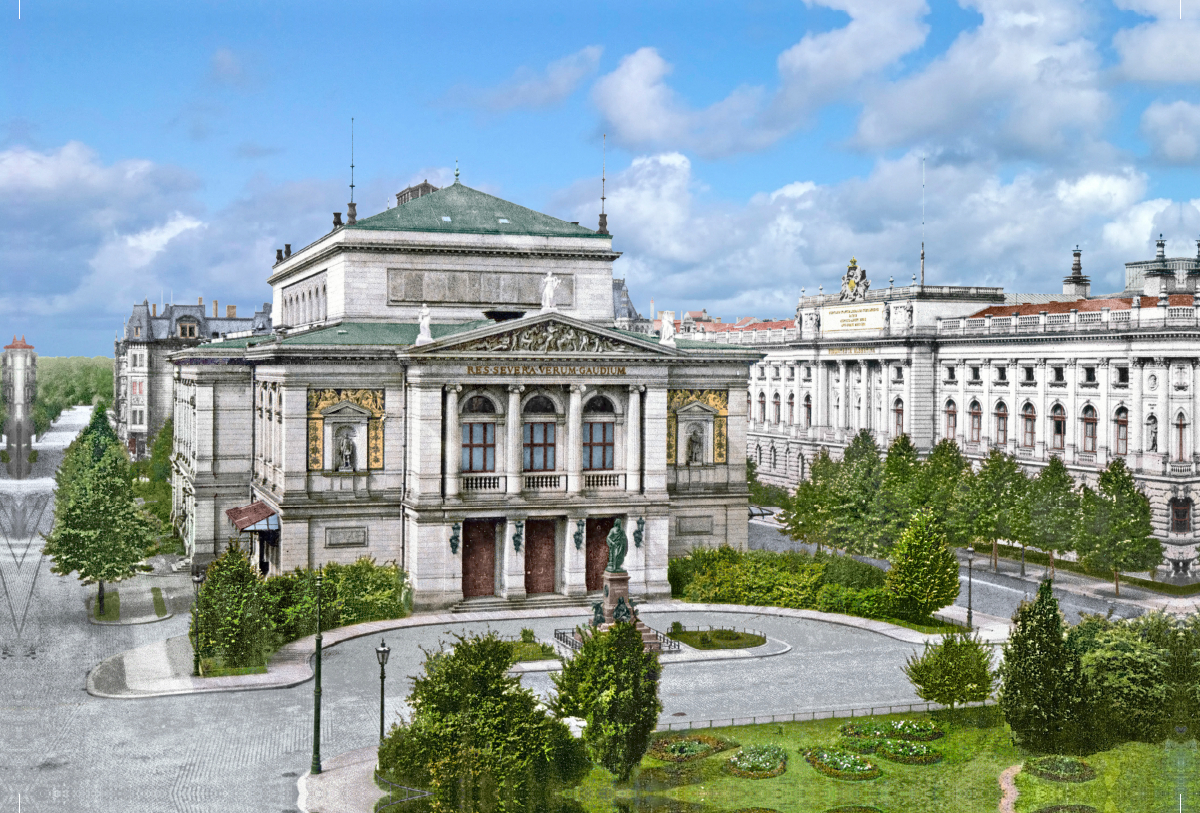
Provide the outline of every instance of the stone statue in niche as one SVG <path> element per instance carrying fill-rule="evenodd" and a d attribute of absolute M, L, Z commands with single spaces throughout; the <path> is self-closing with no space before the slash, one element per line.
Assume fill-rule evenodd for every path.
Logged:
<path fill-rule="evenodd" d="M 541 304 L 541 312 L 557 311 L 555 303 L 556 292 L 560 282 L 553 274 L 552 271 L 548 271 L 543 281 Z"/>
<path fill-rule="evenodd" d="M 1157 420 L 1155 416 L 1151 415 L 1147 420 L 1148 444 L 1148 452 L 1157 452 L 1158 438 L 1158 433 Z"/>
<path fill-rule="evenodd" d="M 701 427 L 697 426 L 693 426 L 689 431 L 686 448 L 686 457 L 687 465 L 703 465 L 705 461 L 704 458 L 704 446 Z"/>
<path fill-rule="evenodd" d="M 336 448 L 335 464 L 334 471 L 356 471 L 356 445 L 352 436 L 354 430 L 347 427 L 339 430 Z"/>
<path fill-rule="evenodd" d="M 623 562 L 627 552 L 628 542 L 620 519 L 616 519 L 606 539 L 609 551 L 609 557 L 606 571 L 616 573 L 624 572 Z"/>

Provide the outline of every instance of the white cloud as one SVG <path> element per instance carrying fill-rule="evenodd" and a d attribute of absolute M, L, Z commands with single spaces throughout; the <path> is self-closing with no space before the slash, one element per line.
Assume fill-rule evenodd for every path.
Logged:
<path fill-rule="evenodd" d="M 603 48 L 594 44 L 548 64 L 544 71 L 536 72 L 526 67 L 519 68 L 507 82 L 492 88 L 480 90 L 459 86 L 447 93 L 447 101 L 452 104 L 483 108 L 495 112 L 505 112 L 517 109 L 543 109 L 559 104 L 575 92 L 579 85 L 597 71 Z"/>
<path fill-rule="evenodd" d="M 1200 39 L 1200 12 L 1192 2 L 1181 5 L 1175 0 L 1115 0 L 1116 7 L 1157 18 L 1127 29 L 1119 30 L 1113 37 L 1113 45 L 1121 60 L 1117 71 L 1122 77 L 1136 81 L 1171 83 L 1184 83 L 1200 81 L 1200 50 L 1195 46 Z"/>
<path fill-rule="evenodd" d="M 242 59 L 229 48 L 219 48 L 212 56 L 210 62 L 210 77 L 215 83 L 238 87 L 246 85 L 249 78 L 247 71 Z"/>
<path fill-rule="evenodd" d="M 625 276 L 638 307 L 646 314 L 651 297 L 660 308 L 701 308 L 720 316 L 791 316 L 802 285 L 810 292 L 835 286 L 851 255 L 866 267 L 875 288 L 888 286 L 888 277 L 905 286 L 920 269 L 920 156 L 914 152 L 893 160 L 879 160 L 868 176 L 825 185 L 804 179 L 792 180 L 743 201 L 718 200 L 694 178 L 692 164 L 678 152 L 639 157 L 609 178 L 609 225 L 616 249 L 625 252 L 614 268 L 616 276 Z M 998 285 L 1015 292 L 1056 292 L 1071 266 L 1071 248 L 1078 242 L 1084 249 L 1084 265 L 1098 294 L 1124 287 L 1124 262 L 1153 257 L 1153 240 L 1161 230 L 1173 238 L 1171 250 L 1178 253 L 1200 221 L 1200 212 L 1192 205 L 1145 199 L 1147 176 L 1130 168 L 1067 174 L 1033 168 L 1005 178 L 998 163 L 949 161 L 935 154 L 927 164 L 926 280 L 931 284 Z M 563 193 L 561 205 L 582 222 L 594 222 L 594 182 L 588 179 Z"/>
<path fill-rule="evenodd" d="M 876 87 L 868 96 L 855 139 L 860 145 L 875 149 L 901 147 L 924 141 L 970 153 L 979 151 L 1019 157 L 1052 153 L 1080 158 L 1088 154 L 1088 148 L 1108 152 L 1094 141 L 1110 113 L 1110 101 L 1101 84 L 1100 63 L 1095 45 L 1083 35 L 1089 22 L 1081 5 L 1071 0 L 963 0 L 980 12 L 984 19 L 977 29 L 962 32 L 948 49 L 917 74 Z"/>
<path fill-rule="evenodd" d="M 852 18 L 845 27 L 817 34 L 808 34 L 778 57 L 779 88 L 772 94 L 762 87 L 739 86 L 723 99 L 703 109 L 693 109 L 665 82 L 673 67 L 651 46 L 625 56 L 615 70 L 599 79 L 593 89 L 592 100 L 606 120 L 606 128 L 618 142 L 635 148 L 660 146 L 691 149 L 708 156 L 764 149 L 804 124 L 821 105 L 851 96 L 861 83 L 922 45 L 929 28 L 920 20 L 929 12 L 924 0 L 896 0 L 883 4 L 869 0 L 805 0 L 809 3 L 843 11 Z"/>
<path fill-rule="evenodd" d="M 1141 119 L 1141 131 L 1151 146 L 1155 157 L 1168 163 L 1183 164 L 1194 163 L 1200 155 L 1200 106 L 1182 101 L 1171 103 L 1154 102 L 1144 112 Z"/>

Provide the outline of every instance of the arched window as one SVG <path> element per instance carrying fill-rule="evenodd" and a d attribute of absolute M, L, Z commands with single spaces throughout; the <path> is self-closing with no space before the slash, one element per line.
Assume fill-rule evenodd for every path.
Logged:
<path fill-rule="evenodd" d="M 1184 452 L 1185 446 L 1184 441 L 1187 425 L 1183 411 L 1178 413 L 1175 424 L 1177 443 L 1176 460 L 1180 462 L 1184 461 Z"/>
<path fill-rule="evenodd" d="M 583 424 L 583 469 L 588 470 L 612 470 L 615 465 L 615 409 L 611 400 L 604 396 L 598 395 L 591 398 L 583 407 L 586 419 Z"/>
<path fill-rule="evenodd" d="M 1191 534 L 1192 529 L 1192 523 L 1191 514 L 1192 502 L 1188 499 L 1172 499 L 1169 504 L 1171 521 L 1171 533 Z"/>
<path fill-rule="evenodd" d="M 528 471 L 554 471 L 556 466 L 556 425 L 554 419 L 557 411 L 552 400 L 543 395 L 537 395 L 530 399 L 523 409 L 526 417 L 522 427 L 523 453 L 523 470 Z"/>
<path fill-rule="evenodd" d="M 463 412 L 473 414 L 495 414 L 496 410 L 495 406 L 489 398 L 477 395 L 468 399 L 464 405 Z"/>
<path fill-rule="evenodd" d="M 805 428 L 808 428 L 812 426 L 812 399 L 810 395 L 806 395 L 804 399 L 805 421 Z"/>
<path fill-rule="evenodd" d="M 1066 417 L 1064 408 L 1060 405 L 1056 405 L 1051 408 L 1052 440 L 1052 448 L 1056 450 L 1061 450 L 1065 449 L 1065 439 Z"/>
<path fill-rule="evenodd" d="M 771 466 L 772 470 L 777 468 L 777 449 L 773 447 L 771 449 L 771 457 L 770 455 Z"/>
<path fill-rule="evenodd" d="M 1003 445 L 1007 443 L 1008 419 L 1008 414 L 1006 406 L 1003 402 L 998 402 L 996 406 L 994 415 L 996 424 L 996 432 L 995 443 L 999 445 Z"/>
<path fill-rule="evenodd" d="M 1083 434 L 1083 452 L 1095 452 L 1097 447 L 1097 414 L 1095 409 L 1090 406 L 1085 406 L 1082 412 Z"/>
<path fill-rule="evenodd" d="M 756 463 L 760 468 L 762 464 L 762 451 L 760 445 L 756 445 Z"/>
<path fill-rule="evenodd" d="M 780 423 L 781 417 L 781 399 L 779 394 L 775 393 L 772 400 L 773 414 L 773 423 L 777 425 Z"/>
<path fill-rule="evenodd" d="M 788 426 L 793 425 L 795 421 L 794 411 L 795 403 L 795 398 L 794 393 L 789 395 L 788 404 Z"/>
<path fill-rule="evenodd" d="M 954 439 L 957 431 L 957 411 L 955 402 L 952 400 L 947 400 L 945 408 L 945 437 L 949 439 Z"/>
<path fill-rule="evenodd" d="M 981 439 L 982 419 L 982 411 L 980 405 L 977 401 L 973 401 L 970 405 L 969 409 L 970 423 L 970 442 L 975 443 L 979 443 Z"/>
<path fill-rule="evenodd" d="M 1023 426 L 1023 432 L 1022 445 L 1027 448 L 1031 448 L 1035 445 L 1036 433 L 1036 411 L 1032 404 L 1027 404 L 1022 408 Z"/>
<path fill-rule="evenodd" d="M 1126 455 L 1128 452 L 1128 428 L 1129 424 L 1128 411 L 1125 407 L 1117 408 L 1115 415 L 1115 453 L 1118 455 Z"/>
<path fill-rule="evenodd" d="M 894 419 L 894 435 L 897 437 L 904 434 L 904 407 L 902 399 L 898 398 L 894 401 L 893 407 Z"/>
<path fill-rule="evenodd" d="M 765 393 L 760 392 L 759 399 L 759 420 L 762 424 L 766 422 L 766 398 Z"/>

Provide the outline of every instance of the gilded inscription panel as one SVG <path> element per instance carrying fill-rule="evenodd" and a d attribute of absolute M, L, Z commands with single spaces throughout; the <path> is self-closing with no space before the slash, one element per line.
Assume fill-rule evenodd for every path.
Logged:
<path fill-rule="evenodd" d="M 308 421 L 308 470 L 320 470 L 324 468 L 323 429 L 324 421 L 321 412 L 328 407 L 347 401 L 369 411 L 367 463 L 368 470 L 383 469 L 383 444 L 382 421 L 384 414 L 384 390 L 380 389 L 309 389 L 307 395 Z"/>
<path fill-rule="evenodd" d="M 677 413 L 679 409 L 694 403 L 700 403 L 711 408 L 715 411 L 714 421 L 713 456 L 714 463 L 727 463 L 727 454 L 728 390 L 684 390 L 668 390 L 667 461 L 676 460 L 677 429 Z"/>

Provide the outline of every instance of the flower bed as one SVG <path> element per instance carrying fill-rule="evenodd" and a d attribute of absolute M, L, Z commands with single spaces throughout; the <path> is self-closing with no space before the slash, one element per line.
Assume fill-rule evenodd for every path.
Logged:
<path fill-rule="evenodd" d="M 786 753 L 780 746 L 772 744 L 749 745 L 725 762 L 724 769 L 729 773 L 738 777 L 754 779 L 775 777 L 785 773 L 787 758 Z"/>
<path fill-rule="evenodd" d="M 649 756 L 659 760 L 671 762 L 685 762 L 711 755 L 738 746 L 727 739 L 710 734 L 690 733 L 681 733 L 654 738 L 647 752 Z"/>
<path fill-rule="evenodd" d="M 1024 770 L 1040 778 L 1051 781 L 1066 782 L 1084 782 L 1094 779 L 1096 775 L 1094 769 L 1084 761 L 1071 757 L 1053 755 L 1027 761 L 1024 766 Z"/>
<path fill-rule="evenodd" d="M 892 739 L 883 741 L 878 747 L 876 753 L 890 761 L 906 764 L 928 765 L 936 763 L 942 760 L 943 754 L 927 745 L 919 742 Z"/>
<path fill-rule="evenodd" d="M 842 725 L 839 730 L 844 737 L 897 739 L 913 741 L 931 741 L 944 737 L 944 732 L 935 722 L 927 720 L 903 720 L 880 723 L 871 722 L 865 723 L 847 723 Z"/>
<path fill-rule="evenodd" d="M 837 744 L 837 748 L 863 755 L 875 754 L 880 745 L 888 741 L 885 737 L 843 737 Z"/>
<path fill-rule="evenodd" d="M 822 774 L 838 779 L 853 781 L 871 780 L 880 776 L 882 772 L 876 764 L 857 754 L 837 749 L 817 747 L 808 749 L 805 753 L 805 760 Z"/>

